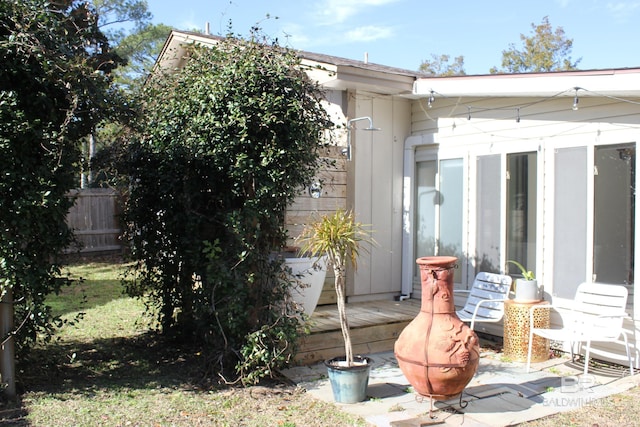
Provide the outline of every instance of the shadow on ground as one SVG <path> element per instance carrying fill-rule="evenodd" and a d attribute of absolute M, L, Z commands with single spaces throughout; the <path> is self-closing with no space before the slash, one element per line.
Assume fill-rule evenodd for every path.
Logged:
<path fill-rule="evenodd" d="M 177 347 L 152 332 L 133 337 L 105 339 L 88 342 L 68 342 L 51 345 L 33 352 L 20 380 L 22 391 L 36 392 L 40 391 L 62 393 L 69 391 L 88 393 L 100 388 L 111 389 L 123 388 L 140 389 L 162 386 L 184 388 L 211 388 L 219 385 L 207 380 L 206 361 L 199 349 L 185 346 Z"/>

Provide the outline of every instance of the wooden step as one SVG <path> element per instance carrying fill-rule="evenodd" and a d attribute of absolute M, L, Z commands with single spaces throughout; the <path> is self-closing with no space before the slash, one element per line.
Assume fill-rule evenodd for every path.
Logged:
<path fill-rule="evenodd" d="M 347 305 L 347 314 L 349 319 L 351 336 L 354 354 L 359 354 L 365 356 L 384 351 L 391 351 L 400 333 L 417 314 L 420 308 L 419 301 L 414 300 L 399 301 L 378 301 L 351 303 Z M 345 354 L 343 342 L 336 305 L 318 306 L 310 319 L 311 334 L 300 338 L 298 352 L 294 360 L 297 364 L 304 365 L 312 364 Z"/>

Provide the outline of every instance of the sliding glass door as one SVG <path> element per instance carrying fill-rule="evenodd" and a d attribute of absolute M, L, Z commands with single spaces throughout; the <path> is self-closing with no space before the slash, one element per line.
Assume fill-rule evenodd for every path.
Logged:
<path fill-rule="evenodd" d="M 416 257 L 441 255 L 451 255 L 459 258 L 458 265 L 462 267 L 466 261 L 463 257 L 463 203 L 464 199 L 463 160 L 459 158 L 438 160 L 434 158 L 428 158 L 416 162 L 416 172 L 415 251 Z M 457 268 L 455 275 L 456 282 L 460 281 L 462 268 Z"/>

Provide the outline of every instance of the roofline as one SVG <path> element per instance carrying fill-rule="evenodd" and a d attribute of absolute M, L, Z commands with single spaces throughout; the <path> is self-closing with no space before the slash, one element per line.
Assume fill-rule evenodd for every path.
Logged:
<path fill-rule="evenodd" d="M 606 96 L 631 97 L 640 96 L 640 68 L 624 68 L 612 69 L 565 71 L 538 73 L 474 75 L 439 77 L 422 77 L 417 79 L 413 91 L 412 97 L 419 98 L 430 96 L 432 91 L 434 96 L 457 97 L 532 97 L 575 96 L 576 89 L 581 96 Z"/>
<path fill-rule="evenodd" d="M 322 85 L 328 88 L 343 89 L 357 89 L 393 95 L 410 95 L 416 79 L 426 74 L 378 64 L 305 51 L 294 50 L 303 61 L 326 66 L 332 71 L 332 75 L 327 79 L 323 79 Z M 185 57 L 185 44 L 192 43 L 207 45 L 212 45 L 224 39 L 224 37 L 188 31 L 172 30 L 167 39 L 157 59 L 154 69 L 179 69 L 184 65 Z"/>

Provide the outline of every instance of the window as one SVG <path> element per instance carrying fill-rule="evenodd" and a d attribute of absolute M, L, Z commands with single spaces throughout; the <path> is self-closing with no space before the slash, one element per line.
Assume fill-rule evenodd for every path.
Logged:
<path fill-rule="evenodd" d="M 594 233 L 593 278 L 598 282 L 629 285 L 634 283 L 635 184 L 635 162 L 636 152 L 633 144 L 595 147 L 594 200 Z"/>
<path fill-rule="evenodd" d="M 553 295 L 564 298 L 573 298 L 578 285 L 586 280 L 588 248 L 587 235 L 588 190 L 587 151 L 586 147 L 570 147 L 556 150 L 554 155 L 555 159 L 554 174 L 555 178 L 554 195 L 553 274 Z"/>
<path fill-rule="evenodd" d="M 416 165 L 416 226 L 415 253 L 416 257 L 449 255 L 458 257 L 460 267 L 465 263 L 463 248 L 463 203 L 464 199 L 463 172 L 463 159 L 430 160 L 418 161 Z M 462 275 L 462 268 L 457 268 L 455 272 L 454 280 L 459 283 Z"/>
<path fill-rule="evenodd" d="M 536 222 L 537 200 L 537 169 L 536 152 L 532 153 L 519 153 L 507 155 L 507 165 L 506 176 L 507 180 L 506 191 L 506 260 L 516 260 L 529 270 L 535 271 L 536 259 Z M 519 274 L 519 270 L 509 263 L 509 274 Z"/>
<path fill-rule="evenodd" d="M 500 155 L 490 155 L 477 157 L 476 185 L 478 194 L 476 205 L 476 235 L 475 274 L 482 272 L 489 272 L 500 273 L 500 253 L 502 245 L 500 244 L 501 210 L 501 159 Z"/>
<path fill-rule="evenodd" d="M 592 281 L 626 285 L 633 293 L 634 273 L 635 196 L 635 172 L 636 152 L 634 144 L 598 146 L 593 148 L 575 147 L 555 150 L 553 274 L 554 295 L 564 298 L 573 298 L 577 286 L 584 281 Z M 589 192 L 591 179 L 593 180 L 593 193 Z M 593 161 L 588 155 L 593 149 Z M 592 207 L 594 215 L 587 215 Z"/>

